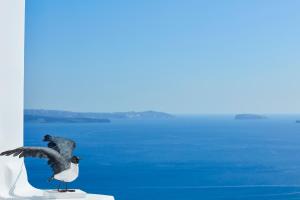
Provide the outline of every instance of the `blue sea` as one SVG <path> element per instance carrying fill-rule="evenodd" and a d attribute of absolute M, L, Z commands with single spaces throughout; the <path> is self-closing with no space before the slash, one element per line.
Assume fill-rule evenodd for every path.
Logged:
<path fill-rule="evenodd" d="M 296 116 L 272 116 L 268 119 L 262 120 L 234 120 L 234 116 L 210 116 L 184 116 L 166 120 L 115 120 L 110 123 L 77 123 L 73 124 L 55 123 L 41 124 L 25 123 L 25 145 L 46 145 L 41 140 L 45 134 L 51 134 L 71 138 L 77 142 L 75 154 L 82 158 L 80 165 L 80 176 L 76 181 L 70 184 L 70 188 L 79 188 L 90 193 L 110 194 L 115 196 L 116 200 L 198 200 L 202 199 L 211 200 L 254 200 L 258 199 L 269 200 L 295 200 L 300 198 L 300 124 L 295 124 Z M 55 188 L 57 182 L 48 183 L 47 179 L 52 173 L 44 160 L 28 158 L 26 162 L 29 180 L 37 188 Z"/>

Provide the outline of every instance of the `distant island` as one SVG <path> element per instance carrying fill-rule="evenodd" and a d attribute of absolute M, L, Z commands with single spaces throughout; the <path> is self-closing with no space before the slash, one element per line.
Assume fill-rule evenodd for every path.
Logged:
<path fill-rule="evenodd" d="M 300 123 L 300 120 L 296 120 L 296 123 Z"/>
<path fill-rule="evenodd" d="M 166 119 L 173 118 L 174 116 L 166 113 L 153 111 L 135 112 L 134 111 L 130 112 L 122 112 L 108 113 L 86 112 L 76 112 L 56 110 L 32 109 L 24 109 L 24 122 L 47 123 L 55 123 L 59 122 L 64 123 L 108 123 L 112 120 L 123 119 Z"/>
<path fill-rule="evenodd" d="M 237 114 L 235 117 L 236 120 L 256 120 L 263 119 L 267 119 L 267 117 L 263 115 L 253 114 Z"/>
<path fill-rule="evenodd" d="M 44 123 L 108 123 L 111 121 L 108 119 L 103 119 L 85 118 L 79 118 L 61 117 L 51 117 L 36 115 L 24 115 L 24 121 L 27 122 Z"/>

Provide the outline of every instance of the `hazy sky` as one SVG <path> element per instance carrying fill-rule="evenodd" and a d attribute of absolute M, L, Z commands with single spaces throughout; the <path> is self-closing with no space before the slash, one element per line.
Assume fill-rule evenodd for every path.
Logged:
<path fill-rule="evenodd" d="M 205 1 L 193 0 L 84 0 L 26 0 L 25 108 L 60 109 L 78 111 L 129 111 L 154 110 L 175 113 L 232 113 L 243 112 L 266 113 L 300 113 L 300 1 L 252 0 L 247 1 L 233 0 L 219 1 L 209 0 Z"/>

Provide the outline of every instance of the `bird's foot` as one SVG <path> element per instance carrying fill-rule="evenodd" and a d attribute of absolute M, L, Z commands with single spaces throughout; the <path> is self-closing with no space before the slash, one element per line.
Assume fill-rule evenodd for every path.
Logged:
<path fill-rule="evenodd" d="M 63 192 L 61 193 L 66 192 L 75 192 L 75 190 L 73 189 L 64 189 L 62 190 L 58 190 L 58 192 Z"/>

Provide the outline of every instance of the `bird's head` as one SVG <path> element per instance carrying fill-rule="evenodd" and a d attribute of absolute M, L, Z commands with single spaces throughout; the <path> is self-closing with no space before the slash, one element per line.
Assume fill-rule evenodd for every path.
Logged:
<path fill-rule="evenodd" d="M 74 155 L 71 159 L 71 162 L 75 164 L 78 164 L 80 159 L 79 157 L 75 156 Z"/>

